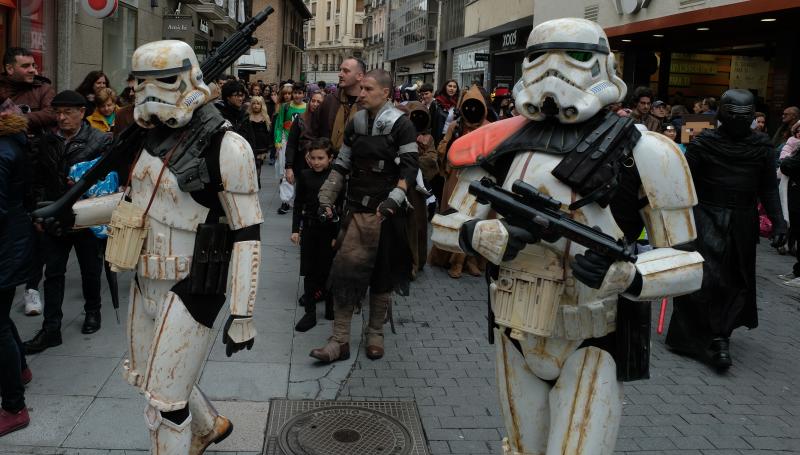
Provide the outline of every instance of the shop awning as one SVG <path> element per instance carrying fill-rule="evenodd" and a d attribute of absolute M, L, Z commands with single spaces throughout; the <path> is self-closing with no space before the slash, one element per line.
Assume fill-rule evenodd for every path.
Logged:
<path fill-rule="evenodd" d="M 263 71 L 267 69 L 266 55 L 264 49 L 251 48 L 249 54 L 242 55 L 237 61 L 235 66 L 240 70 L 250 70 Z"/>

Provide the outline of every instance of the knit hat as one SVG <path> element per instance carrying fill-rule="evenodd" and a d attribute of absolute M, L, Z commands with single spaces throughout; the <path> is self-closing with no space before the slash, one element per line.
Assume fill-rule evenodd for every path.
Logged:
<path fill-rule="evenodd" d="M 72 90 L 64 90 L 56 95 L 51 102 L 51 107 L 84 107 L 87 102 L 83 96 L 77 92 Z"/>

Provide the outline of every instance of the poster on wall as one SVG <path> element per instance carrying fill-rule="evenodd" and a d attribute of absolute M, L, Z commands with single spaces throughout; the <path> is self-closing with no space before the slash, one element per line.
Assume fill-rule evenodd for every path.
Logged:
<path fill-rule="evenodd" d="M 731 63 L 730 84 L 730 88 L 756 90 L 759 97 L 766 97 L 769 71 L 769 62 L 760 57 L 736 56 L 732 56 Z"/>

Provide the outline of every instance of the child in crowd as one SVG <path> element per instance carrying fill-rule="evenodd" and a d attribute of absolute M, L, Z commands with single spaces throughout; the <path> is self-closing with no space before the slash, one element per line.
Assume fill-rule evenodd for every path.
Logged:
<path fill-rule="evenodd" d="M 291 209 L 291 204 L 294 197 L 294 187 L 284 178 L 285 172 L 285 149 L 291 127 L 293 122 L 296 117 L 301 115 L 305 112 L 307 107 L 304 101 L 305 93 L 305 86 L 299 83 L 292 86 L 292 98 L 291 103 L 282 103 L 279 111 L 276 115 L 276 119 L 274 123 L 275 137 L 275 145 L 277 152 L 277 159 L 276 174 L 281 180 L 279 191 L 280 198 L 282 203 L 278 210 L 278 214 L 287 214 Z"/>
<path fill-rule="evenodd" d="M 296 196 L 293 217 L 291 240 L 295 245 L 301 244 L 301 260 L 300 275 L 304 277 L 304 293 L 299 302 L 305 309 L 305 314 L 295 326 L 295 331 L 304 332 L 316 326 L 316 303 L 325 300 L 325 319 L 333 320 L 333 304 L 332 297 L 326 288 L 327 281 L 334 253 L 334 245 L 338 230 L 338 223 L 320 219 L 318 196 L 320 188 L 329 175 L 333 156 L 333 149 L 330 140 L 324 137 L 312 140 L 307 147 L 306 159 L 310 168 L 302 170 L 302 176 L 297 179 Z"/>

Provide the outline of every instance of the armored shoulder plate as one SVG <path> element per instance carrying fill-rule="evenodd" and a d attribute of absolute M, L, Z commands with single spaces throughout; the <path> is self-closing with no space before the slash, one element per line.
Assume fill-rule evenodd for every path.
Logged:
<path fill-rule="evenodd" d="M 230 123 L 225 120 L 213 104 L 206 104 L 194 112 L 192 119 L 186 127 L 174 130 L 159 128 L 151 130 L 146 139 L 145 145 L 147 152 L 162 159 L 178 143 L 177 147 L 173 153 L 168 164 L 171 172 L 176 175 L 179 187 L 182 191 L 190 192 L 202 190 L 206 184 L 211 183 L 211 176 L 203 152 L 213 136 L 230 128 Z"/>
<path fill-rule="evenodd" d="M 356 134 L 363 135 L 377 136 L 390 134 L 395 122 L 405 114 L 387 102 L 381 109 L 373 122 L 371 132 L 369 129 L 369 113 L 365 110 L 361 110 L 355 113 L 353 119 L 354 130 Z"/>

